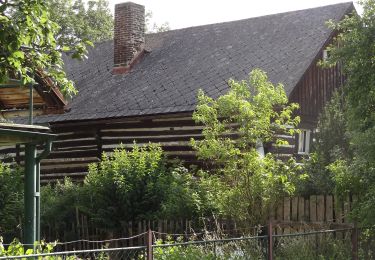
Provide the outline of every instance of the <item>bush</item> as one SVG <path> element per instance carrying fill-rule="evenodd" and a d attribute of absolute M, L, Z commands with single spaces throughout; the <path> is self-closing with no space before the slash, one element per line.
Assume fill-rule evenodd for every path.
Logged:
<path fill-rule="evenodd" d="M 5 241 L 10 241 L 15 237 L 19 237 L 21 228 L 19 225 L 22 223 L 23 209 L 23 192 L 24 188 L 22 179 L 23 173 L 20 168 L 10 168 L 7 164 L 0 163 L 0 230 L 0 236 L 4 237 Z"/>
<path fill-rule="evenodd" d="M 14 239 L 7 248 L 4 247 L 2 238 L 0 235 L 0 257 L 9 256 L 16 256 L 27 255 L 45 253 L 50 253 L 56 245 L 55 243 L 45 243 L 43 240 L 39 243 L 35 243 L 35 250 L 33 249 L 25 249 L 18 239 Z M 47 258 L 42 258 L 45 259 L 55 259 L 55 257 L 45 257 Z"/>
<path fill-rule="evenodd" d="M 80 208 L 82 199 L 81 194 L 82 189 L 80 185 L 72 182 L 69 178 L 65 178 L 64 182 L 57 182 L 53 187 L 51 184 L 41 187 L 41 224 L 43 229 L 48 228 L 52 229 L 56 234 L 66 234 L 66 230 L 71 230 L 71 224 L 75 222 L 76 214 L 76 208 Z M 78 238 L 76 233 L 63 238 L 65 240 L 73 240 Z"/>
<path fill-rule="evenodd" d="M 44 225 L 48 225 L 56 231 L 63 231 L 69 223 L 74 222 L 76 209 L 86 214 L 92 222 L 98 226 L 119 231 L 123 222 L 143 220 L 189 218 L 196 219 L 200 216 L 205 216 L 216 212 L 216 206 L 207 188 L 214 189 L 213 179 L 200 172 L 195 176 L 179 163 L 168 165 L 160 145 L 152 144 L 142 147 L 134 145 L 130 151 L 122 147 L 116 150 L 111 155 L 103 154 L 102 160 L 96 164 L 91 164 L 83 185 L 74 184 L 68 179 L 54 186 L 49 185 L 42 188 L 42 219 Z"/>

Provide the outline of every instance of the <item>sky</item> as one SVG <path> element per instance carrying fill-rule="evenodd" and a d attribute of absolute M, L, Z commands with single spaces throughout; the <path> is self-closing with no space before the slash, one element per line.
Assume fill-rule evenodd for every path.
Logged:
<path fill-rule="evenodd" d="M 168 22 L 171 29 L 177 29 L 200 25 L 236 20 L 253 17 L 284 12 L 309 8 L 339 3 L 349 1 L 347 0 L 256 0 L 169 0 L 131 0 L 131 1 L 145 6 L 147 11 L 151 11 L 153 15 L 150 25 L 155 23 L 159 25 Z M 127 0 L 109 0 L 110 7 L 113 13 L 115 4 L 129 1 Z M 357 4 L 355 4 L 358 12 L 360 12 Z"/>

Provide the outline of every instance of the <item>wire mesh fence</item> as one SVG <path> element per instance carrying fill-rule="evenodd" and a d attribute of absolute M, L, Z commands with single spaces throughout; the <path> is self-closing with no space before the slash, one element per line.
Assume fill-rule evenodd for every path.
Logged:
<path fill-rule="evenodd" d="M 260 236 L 245 237 L 232 239 L 228 239 L 174 243 L 168 242 L 164 244 L 159 244 L 153 245 L 153 253 L 154 259 L 278 259 L 294 260 L 297 259 L 344 259 L 375 259 L 374 251 L 375 247 L 371 247 L 368 240 L 360 240 L 358 234 L 358 229 L 354 228 L 311 231 L 306 231 L 287 234 L 276 234 Z"/>
<path fill-rule="evenodd" d="M 148 231 L 144 236 L 146 242 L 144 246 L 111 248 L 88 250 L 69 251 L 30 255 L 24 256 L 1 256 L 1 249 L 0 252 L 0 260 L 5 259 L 96 259 L 104 260 L 115 259 L 216 259 L 287 259 L 304 259 L 375 259 L 375 240 L 370 236 L 365 234 L 361 234 L 357 228 L 351 228 L 316 230 L 295 230 L 290 233 L 281 233 L 275 232 L 276 228 L 270 224 L 268 228 L 268 234 L 260 235 L 245 236 L 237 238 L 223 238 L 213 237 L 211 234 L 202 239 L 202 237 L 193 237 L 187 242 L 185 237 L 177 237 L 173 235 L 158 239 L 158 232 Z"/>
<path fill-rule="evenodd" d="M 341 229 L 339 230 L 329 230 L 306 232 L 294 234 L 273 235 L 273 259 L 344 259 L 352 259 L 353 255 L 353 250 L 357 250 L 353 246 L 353 229 Z"/>
<path fill-rule="evenodd" d="M 268 236 L 252 236 L 254 237 L 249 237 L 225 239 L 220 239 L 200 241 L 194 241 L 188 242 L 159 244 L 153 245 L 153 259 L 266 259 L 268 255 L 267 242 Z"/>

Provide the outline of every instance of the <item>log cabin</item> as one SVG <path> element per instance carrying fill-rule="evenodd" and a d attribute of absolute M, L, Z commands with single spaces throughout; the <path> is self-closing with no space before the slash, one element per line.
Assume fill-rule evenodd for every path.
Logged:
<path fill-rule="evenodd" d="M 282 151 L 285 156 L 308 153 L 313 133 L 320 113 L 324 105 L 330 98 L 333 90 L 341 86 L 344 80 L 340 66 L 329 68 L 321 68 L 317 63 L 327 55 L 324 48 L 331 43 L 336 32 L 326 26 L 326 22 L 331 19 L 337 21 L 354 11 L 353 3 L 349 2 L 309 9 L 276 14 L 235 21 L 193 27 L 157 33 L 145 34 L 145 10 L 143 6 L 129 2 L 115 5 L 114 39 L 96 44 L 89 51 L 89 58 L 83 61 L 77 61 L 65 56 L 65 67 L 69 78 L 74 81 L 79 92 L 65 108 L 65 113 L 53 115 L 40 115 L 34 119 L 39 124 L 49 126 L 58 137 L 54 143 L 52 154 L 41 164 L 42 182 L 51 182 L 68 176 L 81 181 L 87 173 L 88 164 L 99 160 L 103 152 L 110 152 L 121 144 L 131 146 L 135 140 L 139 144 L 159 142 L 168 156 L 181 158 L 187 163 L 196 163 L 195 155 L 189 143 L 190 138 L 201 139 L 202 126 L 195 124 L 191 117 L 196 106 L 198 89 L 203 89 L 206 94 L 215 98 L 225 93 L 228 89 L 228 79 L 244 80 L 252 69 L 259 68 L 267 72 L 270 80 L 274 83 L 282 83 L 291 102 L 300 103 L 298 114 L 301 118 L 301 135 L 285 137 L 291 143 Z M 22 161 L 22 146 L 0 151 L 7 154 L 9 160 Z"/>

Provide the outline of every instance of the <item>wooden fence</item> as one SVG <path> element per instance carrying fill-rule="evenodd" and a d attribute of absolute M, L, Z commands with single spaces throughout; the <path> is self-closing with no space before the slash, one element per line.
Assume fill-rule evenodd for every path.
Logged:
<path fill-rule="evenodd" d="M 87 249 L 100 248 L 101 246 L 114 247 L 142 245 L 146 244 L 146 232 L 150 229 L 154 231 L 155 239 L 165 239 L 169 234 L 175 239 L 178 237 L 185 237 L 186 239 L 192 236 L 199 237 L 210 236 L 217 233 L 226 235 L 230 237 L 240 236 L 244 234 L 258 234 L 266 231 L 259 226 L 255 227 L 246 226 L 246 223 L 239 223 L 232 220 L 216 219 L 201 219 L 197 221 L 177 219 L 146 221 L 135 221 L 123 222 L 116 230 L 94 226 L 87 216 L 77 211 L 76 216 L 76 221 L 65 228 L 64 232 L 59 234 L 52 228 L 46 227 L 42 232 L 42 237 L 49 241 L 57 240 L 62 241 L 74 241 L 59 245 L 63 250 L 78 249 Z M 306 198 L 301 197 L 285 198 L 272 215 L 270 219 L 273 223 L 273 234 L 286 234 L 290 233 L 324 229 L 353 227 L 349 218 L 349 214 L 355 201 L 355 197 L 349 197 L 344 201 L 340 201 L 331 195 L 319 195 Z M 118 238 L 132 238 L 130 239 L 116 239 Z"/>

